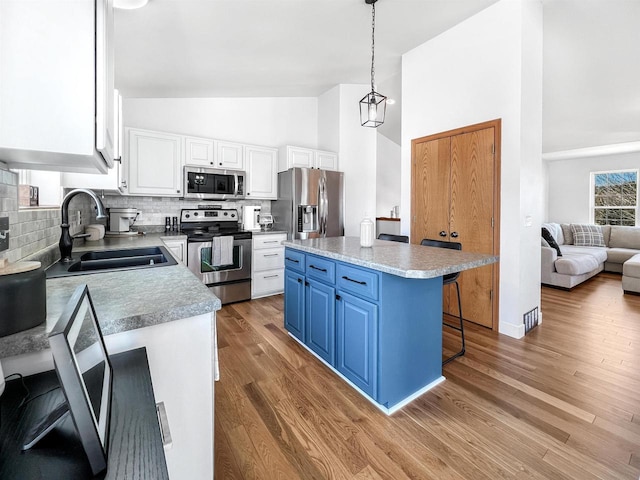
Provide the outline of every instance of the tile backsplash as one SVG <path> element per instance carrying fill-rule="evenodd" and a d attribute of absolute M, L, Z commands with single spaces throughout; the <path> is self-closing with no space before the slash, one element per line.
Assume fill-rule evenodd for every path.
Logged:
<path fill-rule="evenodd" d="M 0 168 L 0 216 L 9 217 L 9 249 L 0 253 L 0 258 L 6 258 L 11 262 L 15 262 L 29 256 L 38 251 L 58 242 L 60 234 L 60 209 L 36 209 L 18 210 L 18 174 Z"/>
<path fill-rule="evenodd" d="M 7 258 L 11 263 L 28 258 L 37 258 L 45 254 L 51 256 L 49 251 L 56 250 L 52 256 L 56 256 L 60 234 L 61 214 L 60 208 L 18 209 L 18 174 L 2 168 L 0 163 L 0 217 L 9 217 L 9 249 L 0 253 L 0 258 Z M 263 201 L 253 200 L 210 202 L 185 201 L 177 198 L 159 197 L 138 197 L 111 195 L 106 195 L 101 198 L 105 208 L 136 208 L 140 213 L 133 227 L 141 227 L 164 226 L 165 217 L 179 217 L 182 208 L 197 208 L 199 204 L 220 205 L 224 208 L 237 208 L 242 216 L 242 205 L 260 205 L 264 213 L 271 213 L 271 202 L 267 200 Z M 86 195 L 81 194 L 72 198 L 69 205 L 70 234 L 74 234 L 83 230 L 86 225 L 93 223 L 107 224 L 106 220 L 96 220 L 96 211 L 93 201 Z M 80 215 L 81 225 L 77 222 Z"/>

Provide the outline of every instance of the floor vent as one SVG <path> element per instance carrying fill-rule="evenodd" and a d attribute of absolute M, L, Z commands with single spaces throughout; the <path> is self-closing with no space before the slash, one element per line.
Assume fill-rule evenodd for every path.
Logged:
<path fill-rule="evenodd" d="M 524 314 L 525 335 L 538 325 L 539 321 L 539 314 L 538 307 L 535 308 Z"/>

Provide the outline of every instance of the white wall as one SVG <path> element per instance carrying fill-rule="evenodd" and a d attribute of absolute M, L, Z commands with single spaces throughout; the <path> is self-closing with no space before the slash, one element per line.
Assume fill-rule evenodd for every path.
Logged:
<path fill-rule="evenodd" d="M 524 250 L 538 240 L 542 211 L 541 135 L 542 29 L 542 6 L 539 0 L 510 1 L 502 0 L 403 56 L 402 83 L 402 185 L 401 204 L 402 230 L 406 235 L 410 229 L 411 139 L 498 118 L 502 119 L 501 221 L 500 302 L 500 332 L 516 337 L 524 335 L 523 314 L 540 303 L 540 249 Z M 532 216 L 532 226 L 523 228 L 525 216 Z"/>
<path fill-rule="evenodd" d="M 339 158 L 340 169 L 344 172 L 345 182 L 345 236 L 359 236 L 361 219 L 366 215 L 374 217 L 376 209 L 376 154 L 377 134 L 374 128 L 362 127 L 360 123 L 358 102 L 368 91 L 367 85 L 340 85 L 340 108 L 339 123 L 340 127 Z"/>
<path fill-rule="evenodd" d="M 590 223 L 590 172 L 625 169 L 640 169 L 640 152 L 622 154 L 574 159 L 551 161 L 546 162 L 548 174 L 548 212 L 546 220 L 559 223 Z"/>
<path fill-rule="evenodd" d="M 376 216 L 381 217 L 386 217 L 390 216 L 390 211 L 395 205 L 400 205 L 401 195 L 401 151 L 400 146 L 385 136 L 378 133 L 377 137 L 376 172 Z"/>
<path fill-rule="evenodd" d="M 123 102 L 123 114 L 125 126 L 253 144 L 276 147 L 287 144 L 313 148 L 317 148 L 318 99 L 305 97 L 283 98 L 125 98 Z"/>
<path fill-rule="evenodd" d="M 318 143 L 324 148 L 339 152 L 339 169 L 344 172 L 345 212 L 344 219 L 346 236 L 358 236 L 362 219 L 366 214 L 373 218 L 376 211 L 376 129 L 361 127 L 359 116 L 358 102 L 368 91 L 369 87 L 365 85 L 338 85 L 320 96 L 318 102 Z"/>

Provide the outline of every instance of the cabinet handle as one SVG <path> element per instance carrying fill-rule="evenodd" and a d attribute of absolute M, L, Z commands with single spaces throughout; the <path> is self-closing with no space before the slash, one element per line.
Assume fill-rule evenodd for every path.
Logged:
<path fill-rule="evenodd" d="M 360 281 L 352 279 L 346 276 L 342 276 L 342 278 L 348 281 L 356 283 L 360 285 L 366 285 L 367 283 L 363 281 Z"/>
<path fill-rule="evenodd" d="M 270 240 L 272 241 L 265 241 L 262 243 L 278 243 L 278 241 Z"/>
<path fill-rule="evenodd" d="M 309 265 L 309 267 L 315 270 L 322 271 L 320 272 L 325 272 L 326 274 L 327 270 L 327 269 L 322 268 L 314 266 L 315 265 Z"/>
<path fill-rule="evenodd" d="M 342 299 L 340 295 L 336 294 L 335 299 L 339 301 L 340 300 Z"/>
<path fill-rule="evenodd" d="M 296 263 L 299 263 L 299 260 L 294 259 L 289 257 L 286 257 L 286 260 Z"/>
<path fill-rule="evenodd" d="M 305 281 L 305 286 L 309 286 L 309 282 L 307 281 Z"/>
<path fill-rule="evenodd" d="M 180 190 L 177 190 L 177 193 L 180 193 Z"/>
<path fill-rule="evenodd" d="M 265 276 L 262 278 L 276 278 L 280 276 L 276 274 L 277 275 L 271 275 Z"/>
<path fill-rule="evenodd" d="M 451 235 L 452 238 L 457 238 L 459 236 L 458 232 L 452 232 Z"/>
<path fill-rule="evenodd" d="M 158 423 L 160 427 L 161 438 L 162 440 L 163 446 L 168 446 L 172 444 L 172 437 L 170 432 L 168 418 L 165 407 L 164 402 L 160 402 L 156 404 L 156 414 L 158 419 Z"/>
<path fill-rule="evenodd" d="M 273 254 L 264 254 L 263 257 L 270 257 L 279 256 L 279 254 L 275 253 Z"/>
<path fill-rule="evenodd" d="M 447 236 L 446 231 L 440 231 L 439 234 L 441 237 L 445 237 Z"/>
<path fill-rule="evenodd" d="M 302 283 L 302 279 L 301 278 L 297 278 L 297 282 L 300 283 Z"/>

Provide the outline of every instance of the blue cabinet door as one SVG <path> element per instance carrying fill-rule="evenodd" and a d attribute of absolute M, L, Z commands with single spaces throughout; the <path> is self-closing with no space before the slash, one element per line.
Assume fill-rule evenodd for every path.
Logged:
<path fill-rule="evenodd" d="M 305 342 L 309 348 L 331 365 L 335 365 L 335 288 L 322 283 L 307 278 L 306 299 L 306 337 Z"/>
<path fill-rule="evenodd" d="M 305 312 L 305 297 L 304 276 L 290 270 L 286 268 L 285 272 L 284 319 L 285 328 L 293 335 L 303 342 L 305 341 L 305 322 L 304 318 Z"/>
<path fill-rule="evenodd" d="M 336 330 L 337 350 L 337 370 L 372 398 L 376 399 L 378 343 L 378 306 L 349 294 L 339 291 L 336 303 L 337 317 Z"/>

